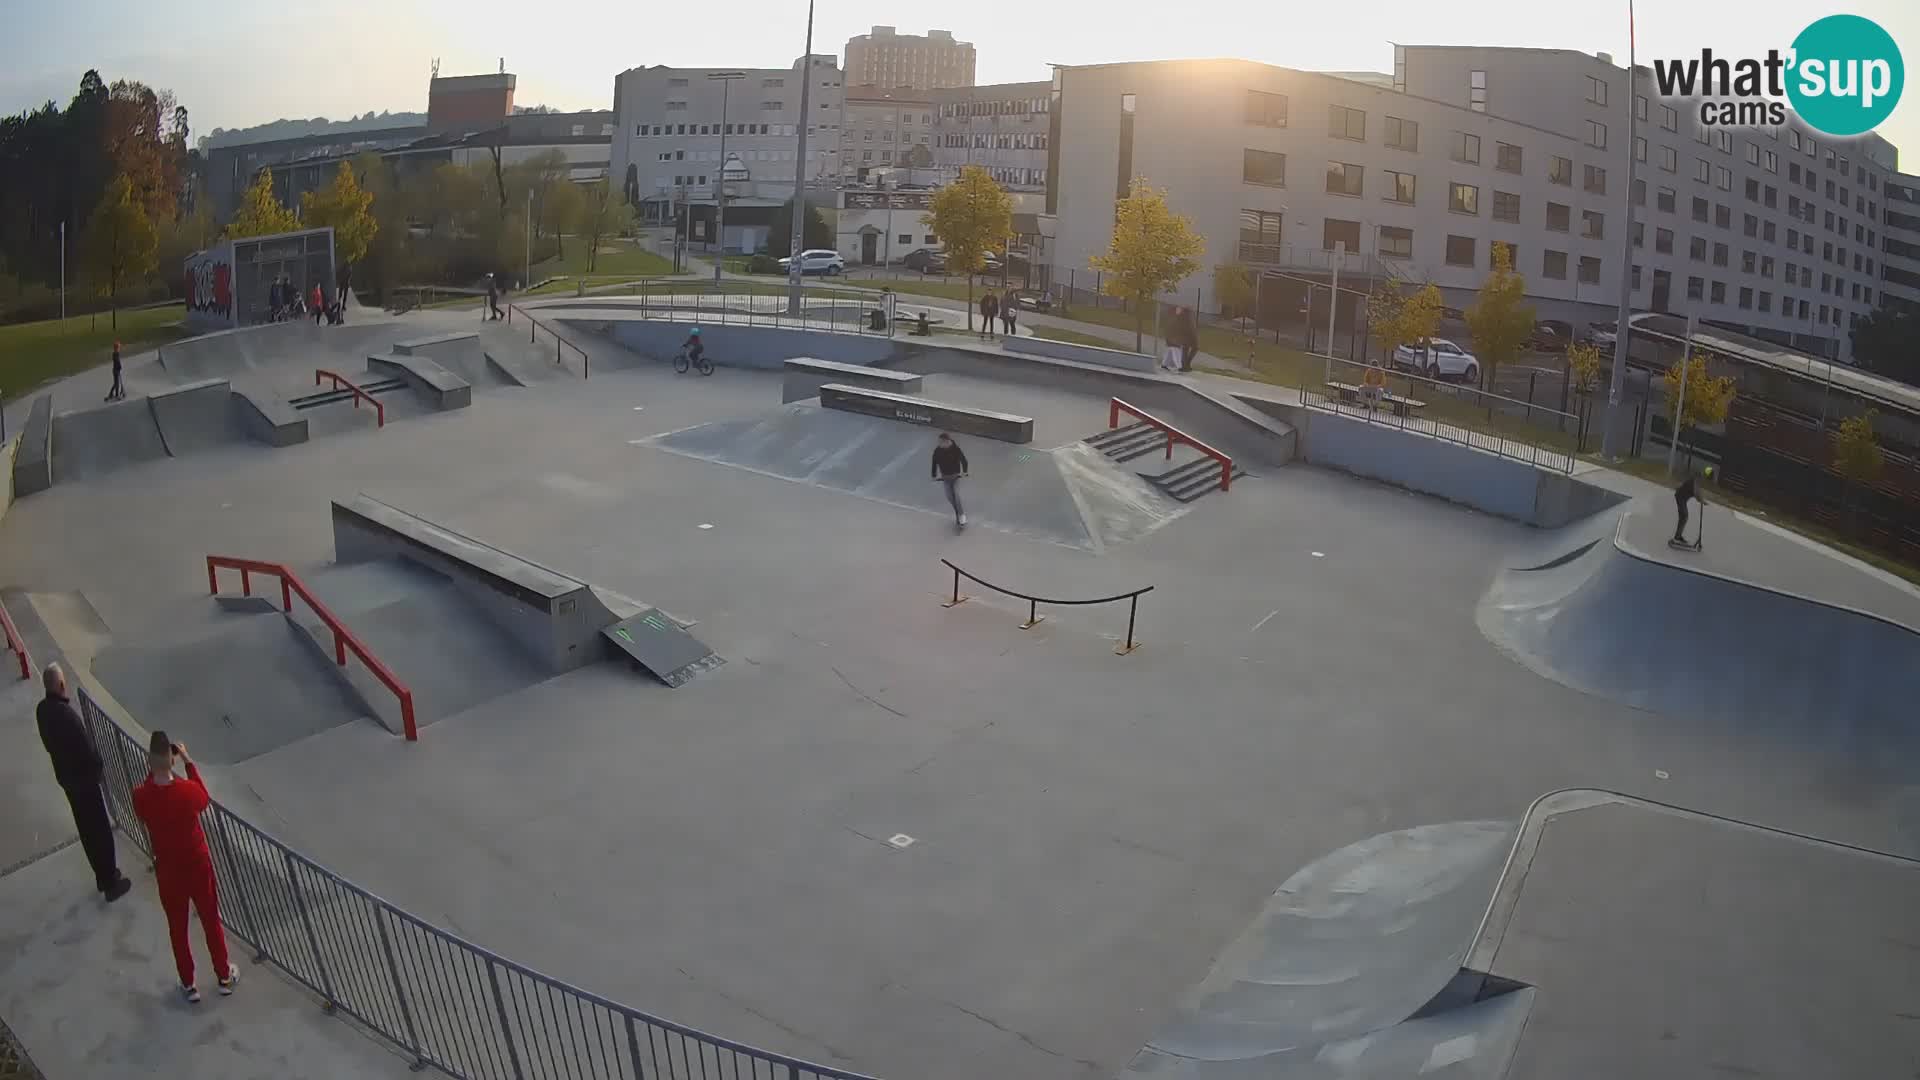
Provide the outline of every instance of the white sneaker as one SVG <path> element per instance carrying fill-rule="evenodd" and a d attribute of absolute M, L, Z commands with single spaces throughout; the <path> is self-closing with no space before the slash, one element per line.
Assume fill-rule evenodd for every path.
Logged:
<path fill-rule="evenodd" d="M 958 522 L 960 526 L 965 527 L 967 523 L 967 517 L 963 512 L 958 518 Z"/>
<path fill-rule="evenodd" d="M 223 996 L 229 996 L 233 994 L 239 977 L 238 965 L 230 962 L 227 974 L 218 981 L 218 992 Z"/>
<path fill-rule="evenodd" d="M 182 985 L 180 989 L 183 996 L 186 1001 L 191 1004 L 197 1004 L 201 1002 L 201 994 L 197 987 L 193 985 Z"/>

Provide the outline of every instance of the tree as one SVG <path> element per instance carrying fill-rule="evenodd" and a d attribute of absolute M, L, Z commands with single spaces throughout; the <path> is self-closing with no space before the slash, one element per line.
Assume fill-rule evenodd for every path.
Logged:
<path fill-rule="evenodd" d="M 1603 359 L 1598 346 L 1590 342 L 1571 343 L 1565 352 L 1566 377 L 1569 388 L 1575 393 L 1585 395 L 1593 393 L 1597 387 L 1599 378 L 1603 368 Z"/>
<path fill-rule="evenodd" d="M 770 218 L 767 253 L 776 259 L 791 256 L 791 241 L 793 200 L 789 199 L 786 203 L 776 209 Z M 809 204 L 803 224 L 802 250 L 834 247 L 832 231 L 817 206 Z"/>
<path fill-rule="evenodd" d="M 1501 365 L 1520 356 L 1531 337 L 1535 323 L 1534 308 L 1526 303 L 1524 278 L 1512 269 L 1511 248 L 1506 244 L 1494 242 L 1492 246 L 1493 269 L 1482 286 L 1477 300 L 1465 313 L 1480 371 L 1482 390 L 1493 385 L 1496 372 Z"/>
<path fill-rule="evenodd" d="M 1675 361 L 1663 374 L 1663 388 L 1668 416 L 1674 418 L 1674 437 L 1678 440 L 1686 430 L 1722 423 L 1725 419 L 1735 394 L 1735 380 L 1726 376 L 1715 377 L 1709 374 L 1707 354 L 1697 353 L 1689 360 Z M 1682 379 L 1685 383 L 1684 405 L 1680 403 Z"/>
<path fill-rule="evenodd" d="M 1853 355 L 1857 363 L 1879 374 L 1914 385 L 1920 385 L 1920 316 L 1903 306 L 1898 308 L 1883 307 L 1871 313 L 1852 329 Z"/>
<path fill-rule="evenodd" d="M 972 329 L 974 276 L 983 268 L 986 254 L 1003 250 L 1011 236 L 1012 200 L 983 166 L 965 166 L 955 181 L 935 192 L 930 202 L 929 211 L 921 219 L 944 243 L 947 267 L 966 274 L 968 289 L 968 329 Z"/>
<path fill-rule="evenodd" d="M 1847 499 L 1850 512 L 1857 514 L 1857 494 L 1879 477 L 1884 467 L 1884 455 L 1872 426 L 1877 411 L 1870 409 L 1864 413 L 1842 421 L 1833 437 L 1833 468 L 1848 482 L 1849 494 L 1855 497 Z"/>
<path fill-rule="evenodd" d="M 1429 283 L 1410 293 L 1403 292 L 1398 285 L 1392 285 L 1368 296 L 1366 309 L 1368 325 L 1375 341 L 1389 357 L 1401 346 L 1424 341 L 1434 335 L 1443 309 L 1443 299 L 1435 286 Z"/>
<path fill-rule="evenodd" d="M 1257 286 L 1253 270 L 1244 264 L 1229 263 L 1216 265 L 1213 271 L 1214 296 L 1223 316 L 1243 320 L 1251 316 L 1256 318 Z"/>
<path fill-rule="evenodd" d="M 307 228 L 333 227 L 336 259 L 350 267 L 364 258 L 380 227 L 372 213 L 373 193 L 362 187 L 350 163 L 342 162 L 337 169 L 332 185 L 320 191 L 306 193 L 302 196 L 303 220 Z"/>
<path fill-rule="evenodd" d="M 616 235 L 631 222 L 631 210 L 614 194 L 609 180 L 604 179 L 585 188 L 582 192 L 580 211 L 575 230 L 587 245 L 585 267 L 589 273 L 596 268 L 599 249 L 603 239 Z"/>
<path fill-rule="evenodd" d="M 563 234 L 575 228 L 582 218 L 586 205 L 580 186 L 565 178 L 536 195 L 535 202 L 538 228 L 536 238 L 549 234 L 555 238 L 557 254 L 564 259 Z"/>
<path fill-rule="evenodd" d="M 93 280 L 107 298 L 112 312 L 112 326 L 117 330 L 117 297 L 122 286 L 153 272 L 157 265 L 158 236 L 144 209 L 135 198 L 131 183 L 126 176 L 118 176 L 111 183 L 88 221 L 84 252 L 84 262 Z"/>
<path fill-rule="evenodd" d="M 1136 332 L 1136 350 L 1141 348 L 1148 303 L 1162 294 L 1170 291 L 1199 268 L 1198 260 L 1205 250 L 1205 238 L 1193 231 L 1190 220 L 1168 208 L 1164 190 L 1151 188 L 1142 178 L 1134 178 L 1128 196 L 1118 201 L 1109 250 L 1090 259 L 1090 266 L 1104 274 L 1102 290 L 1121 299 L 1133 310 Z"/>
<path fill-rule="evenodd" d="M 241 203 L 226 232 L 228 238 L 241 238 L 297 231 L 299 224 L 292 212 L 280 204 L 274 193 L 270 171 L 262 169 L 257 175 L 253 183 L 243 195 Z"/>

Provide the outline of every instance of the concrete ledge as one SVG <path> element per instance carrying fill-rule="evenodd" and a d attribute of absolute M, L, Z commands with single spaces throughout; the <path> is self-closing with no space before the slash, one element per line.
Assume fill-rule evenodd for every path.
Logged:
<path fill-rule="evenodd" d="M 369 372 L 400 378 L 418 395 L 427 400 L 436 410 L 442 411 L 470 407 L 472 385 L 424 355 L 394 355 L 368 357 L 367 363 Z"/>
<path fill-rule="evenodd" d="M 149 394 L 148 401 L 163 443 L 171 456 L 231 441 L 234 407 L 229 381 L 225 379 L 208 379 Z"/>
<path fill-rule="evenodd" d="M 232 404 L 241 428 L 250 438 L 274 447 L 284 447 L 307 442 L 309 437 L 308 419 L 283 400 L 260 392 L 236 388 L 231 391 Z"/>
<path fill-rule="evenodd" d="M 392 346 L 392 353 L 403 356 L 434 355 L 438 348 L 461 348 L 469 343 L 478 344 L 478 333 L 466 332 L 425 337 L 397 343 Z"/>
<path fill-rule="evenodd" d="M 831 383 L 856 386 L 897 393 L 918 394 L 923 390 L 923 377 L 917 374 L 797 356 L 784 361 L 783 403 L 817 396 L 821 386 Z"/>
<path fill-rule="evenodd" d="M 20 436 L 12 467 L 12 485 L 14 498 L 49 489 L 53 484 L 51 448 L 52 416 L 52 395 L 42 395 L 34 402 Z"/>
<path fill-rule="evenodd" d="M 1132 371 L 1149 372 L 1155 369 L 1154 358 L 1138 353 L 1117 348 L 1103 348 L 1041 338 L 1013 336 L 1000 338 L 1001 348 L 1012 352 L 1074 360 Z"/>
<path fill-rule="evenodd" d="M 1033 437 L 1033 422 L 1031 418 L 839 384 L 825 384 L 818 389 L 822 407 L 890 419 L 1018 444 L 1030 444 Z"/>
<path fill-rule="evenodd" d="M 524 388 L 532 385 L 533 380 L 523 373 L 512 358 L 506 357 L 504 353 L 497 357 L 490 351 L 483 351 L 482 358 L 488 368 L 511 385 Z"/>

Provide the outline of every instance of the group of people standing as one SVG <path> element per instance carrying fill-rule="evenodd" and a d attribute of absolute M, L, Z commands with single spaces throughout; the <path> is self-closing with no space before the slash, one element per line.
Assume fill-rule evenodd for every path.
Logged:
<path fill-rule="evenodd" d="M 269 304 L 271 319 L 275 322 L 296 320 L 311 316 L 316 326 L 324 319 L 331 325 L 339 325 L 344 322 L 345 297 L 349 294 L 344 286 L 339 290 L 333 302 L 329 303 L 323 286 L 316 281 L 304 295 L 300 288 L 292 283 L 289 275 L 283 273 L 269 285 Z"/>
<path fill-rule="evenodd" d="M 215 870 L 199 816 L 212 802 L 198 769 L 184 745 L 155 730 L 150 737 L 146 776 L 132 791 L 133 810 L 150 837 L 159 902 L 165 914 L 181 994 L 189 1004 L 201 1001 L 188 934 L 190 912 L 198 914 L 220 995 L 233 994 L 240 972 L 230 958 L 220 919 Z M 118 868 L 113 828 L 104 793 L 105 764 L 70 696 L 64 670 L 54 662 L 43 669 L 44 698 L 36 708 L 37 727 L 59 785 L 67 798 L 82 848 L 92 870 L 96 888 L 108 904 L 120 900 L 132 890 L 132 883 Z"/>
<path fill-rule="evenodd" d="M 980 337 L 987 338 L 994 336 L 993 325 L 997 317 L 1003 335 L 1015 336 L 1017 327 L 1018 301 L 1016 291 L 1008 288 L 1002 296 L 989 292 L 985 294 L 978 300 L 978 307 L 981 317 Z"/>

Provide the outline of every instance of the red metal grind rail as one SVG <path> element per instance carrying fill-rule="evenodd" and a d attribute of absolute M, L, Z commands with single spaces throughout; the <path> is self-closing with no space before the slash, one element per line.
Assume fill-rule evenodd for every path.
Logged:
<path fill-rule="evenodd" d="M 27 648 L 4 605 L 0 602 L 0 630 L 3 630 L 8 650 L 16 654 L 22 679 L 30 679 L 32 664 Z"/>
<path fill-rule="evenodd" d="M 333 380 L 336 389 L 345 389 L 351 391 L 354 397 L 354 406 L 357 410 L 361 398 L 375 407 L 378 427 L 384 427 L 384 406 L 376 398 L 344 376 L 326 369 L 316 369 L 315 386 L 321 386 L 324 378 Z"/>
<path fill-rule="evenodd" d="M 1222 467 L 1220 487 L 1223 492 L 1229 489 L 1233 470 L 1232 460 L 1228 455 L 1193 437 L 1119 398 L 1110 399 L 1109 429 L 1117 427 L 1120 412 L 1124 411 L 1138 418 L 1145 423 L 1167 434 L 1166 457 L 1171 458 L 1173 448 L 1176 443 L 1185 443 L 1220 462 Z"/>
<path fill-rule="evenodd" d="M 218 595 L 217 568 L 236 569 L 241 573 L 242 595 L 251 596 L 251 574 L 260 573 L 276 576 L 281 582 L 283 611 L 292 612 L 292 594 L 297 594 L 334 634 L 335 662 L 344 668 L 349 650 L 359 658 L 369 671 L 396 695 L 400 705 L 405 739 L 416 742 L 418 737 L 411 692 L 327 607 L 318 600 L 290 568 L 280 564 L 209 554 L 206 559 L 210 594 Z"/>

